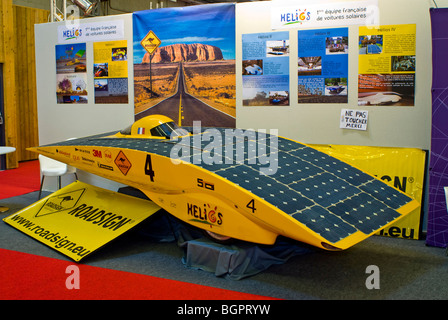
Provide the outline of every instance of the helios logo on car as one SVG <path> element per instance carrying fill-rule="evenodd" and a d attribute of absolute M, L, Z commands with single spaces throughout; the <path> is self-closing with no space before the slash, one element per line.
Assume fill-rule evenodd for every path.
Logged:
<path fill-rule="evenodd" d="M 217 206 L 208 204 L 205 203 L 202 207 L 191 203 L 187 203 L 187 215 L 191 215 L 195 218 L 190 220 L 191 221 L 199 222 L 212 225 L 222 225 L 223 221 L 223 214 L 219 211 Z"/>

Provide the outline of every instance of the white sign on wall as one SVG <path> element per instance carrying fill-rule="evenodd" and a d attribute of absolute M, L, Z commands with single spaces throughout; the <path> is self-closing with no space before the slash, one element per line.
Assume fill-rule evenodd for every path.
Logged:
<path fill-rule="evenodd" d="M 379 17 L 378 0 L 363 0 L 365 1 L 347 2 L 329 3 L 311 4 L 307 5 L 301 4 L 288 4 L 274 1 L 272 4 L 271 17 L 271 25 L 272 29 L 294 28 L 306 28 L 344 26 L 353 25 L 379 25 Z"/>
<path fill-rule="evenodd" d="M 116 20 L 100 22 L 84 23 L 80 23 L 79 20 L 72 20 L 73 22 L 68 21 L 63 25 L 58 26 L 58 44 L 75 43 L 93 41 L 102 41 L 122 39 L 124 38 L 124 20 Z"/>
<path fill-rule="evenodd" d="M 367 130 L 368 118 L 368 111 L 364 110 L 341 109 L 340 124 L 340 128 L 343 129 L 348 129 L 365 131 Z"/>

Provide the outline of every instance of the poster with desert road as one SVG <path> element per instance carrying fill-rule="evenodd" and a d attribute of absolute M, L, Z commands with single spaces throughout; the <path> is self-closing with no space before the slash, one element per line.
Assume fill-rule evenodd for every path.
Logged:
<path fill-rule="evenodd" d="M 236 113 L 235 54 L 235 4 L 223 4 L 201 5 L 186 7 L 177 7 L 142 11 L 133 13 L 134 91 L 135 121 L 150 114 L 162 114 L 168 116 L 181 126 L 192 126 L 194 121 L 201 121 L 201 126 L 226 127 L 234 128 Z M 153 42 L 159 46 L 151 53 L 142 46 L 142 40 L 147 43 Z"/>

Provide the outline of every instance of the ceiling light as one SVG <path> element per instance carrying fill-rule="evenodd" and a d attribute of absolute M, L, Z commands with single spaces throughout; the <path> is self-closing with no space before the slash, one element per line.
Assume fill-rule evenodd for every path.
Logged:
<path fill-rule="evenodd" d="M 75 4 L 81 9 L 85 12 L 85 15 L 89 15 L 91 13 L 95 6 L 96 2 L 93 4 L 89 1 L 87 0 L 72 0 L 74 4 Z"/>

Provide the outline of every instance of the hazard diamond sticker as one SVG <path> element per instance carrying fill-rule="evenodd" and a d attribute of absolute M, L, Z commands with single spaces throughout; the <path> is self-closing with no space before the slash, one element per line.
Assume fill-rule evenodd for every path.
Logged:
<path fill-rule="evenodd" d="M 121 172 L 126 176 L 130 169 L 132 165 L 128 158 L 126 156 L 122 151 L 120 151 L 116 158 L 114 162 Z"/>
<path fill-rule="evenodd" d="M 68 193 L 56 193 L 48 198 L 42 206 L 40 210 L 36 213 L 35 217 L 39 217 L 58 212 L 66 210 L 71 209 L 76 205 L 82 196 L 86 189 L 80 189 L 78 190 L 71 191 Z"/>

